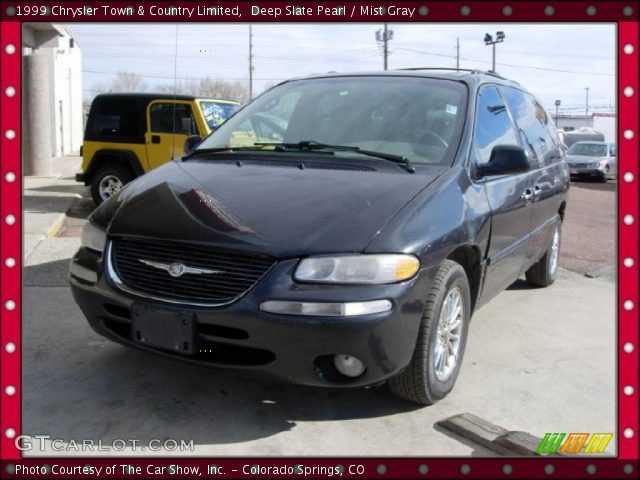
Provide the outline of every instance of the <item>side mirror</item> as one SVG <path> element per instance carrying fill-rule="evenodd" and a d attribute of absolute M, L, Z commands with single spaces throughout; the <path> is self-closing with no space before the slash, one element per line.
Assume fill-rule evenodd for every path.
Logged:
<path fill-rule="evenodd" d="M 478 166 L 477 171 L 479 176 L 486 176 L 501 175 L 523 173 L 530 170 L 531 166 L 528 153 L 521 146 L 505 145 L 498 145 L 493 148 L 489 162 L 483 165 Z"/>
<path fill-rule="evenodd" d="M 199 145 L 202 140 L 201 136 L 195 135 L 191 135 L 186 138 L 184 146 L 184 151 L 185 155 L 188 155 L 193 152 L 194 149 Z"/>

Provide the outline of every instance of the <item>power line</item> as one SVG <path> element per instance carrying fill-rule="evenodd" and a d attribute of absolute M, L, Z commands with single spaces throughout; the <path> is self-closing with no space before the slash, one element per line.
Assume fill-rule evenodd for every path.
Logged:
<path fill-rule="evenodd" d="M 594 72 L 588 72 L 554 69 L 543 67 L 511 64 L 507 63 L 502 63 L 499 65 L 517 68 L 528 69 L 532 69 L 546 71 L 584 75 L 607 76 L 615 77 L 615 74 L 611 74 Z M 453 55 L 441 54 L 419 50 L 401 47 L 395 47 L 399 50 L 403 50 L 433 56 L 452 58 L 457 58 Z M 491 64 L 492 62 L 484 60 L 475 59 L 460 57 L 463 60 L 487 64 Z"/>

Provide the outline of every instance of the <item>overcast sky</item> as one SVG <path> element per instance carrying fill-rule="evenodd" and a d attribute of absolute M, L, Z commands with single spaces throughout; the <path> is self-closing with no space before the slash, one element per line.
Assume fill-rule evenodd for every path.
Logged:
<path fill-rule="evenodd" d="M 615 105 L 616 41 L 614 24 L 389 24 L 395 33 L 390 45 L 389 69 L 423 66 L 436 67 L 455 67 L 456 37 L 460 40 L 461 68 L 491 69 L 491 48 L 483 43 L 485 33 L 506 32 L 505 42 L 497 45 L 497 72 L 520 83 L 540 98 L 546 107 L 552 107 L 555 99 L 561 99 L 563 107 L 573 108 L 576 113 L 584 113 L 585 87 L 589 87 L 590 105 L 597 109 Z M 382 69 L 383 59 L 374 34 L 383 24 L 281 24 L 253 24 L 254 50 L 254 94 L 260 93 L 267 84 L 296 76 L 329 71 L 351 72 Z M 109 84 L 119 70 L 141 75 L 148 86 L 172 84 L 176 46 L 176 24 L 74 24 L 69 25 L 83 52 L 83 88 L 87 95 L 99 84 Z M 177 75 L 179 79 L 205 77 L 238 80 L 248 80 L 248 24 L 219 24 L 181 23 L 177 30 Z"/>

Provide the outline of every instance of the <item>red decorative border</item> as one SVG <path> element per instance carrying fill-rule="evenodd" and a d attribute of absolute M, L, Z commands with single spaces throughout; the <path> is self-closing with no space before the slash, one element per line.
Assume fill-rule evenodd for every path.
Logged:
<path fill-rule="evenodd" d="M 403 6 L 417 7 L 428 6 L 428 14 L 409 20 L 416 22 L 434 21 L 565 22 L 603 21 L 618 22 L 618 119 L 619 143 L 618 224 L 618 430 L 617 435 L 618 455 L 616 459 L 584 458 L 487 459 L 467 458 L 427 459 L 410 458 L 264 459 L 153 459 L 155 465 L 199 466 L 205 473 L 207 464 L 214 463 L 229 472 L 237 468 L 238 473 L 226 477 L 241 476 L 243 465 L 258 464 L 266 466 L 293 465 L 298 463 L 328 466 L 364 465 L 364 475 L 354 475 L 344 471 L 343 477 L 374 478 L 492 478 L 509 476 L 516 478 L 571 478 L 591 476 L 597 478 L 638 478 L 638 300 L 638 191 L 638 125 L 638 66 L 639 35 L 638 22 L 624 21 L 638 18 L 638 1 L 576 2 L 541 1 L 481 2 L 471 1 L 403 2 Z M 1 317 L 0 334 L 2 359 L 0 402 L 2 478 L 34 478 L 29 475 L 8 475 L 6 468 L 16 464 L 33 466 L 52 465 L 83 466 L 88 464 L 105 467 L 125 463 L 145 468 L 149 459 L 132 458 L 125 461 L 105 458 L 79 459 L 22 459 L 12 440 L 6 436 L 7 429 L 14 429 L 16 437 L 21 431 L 21 337 L 20 332 L 21 298 L 21 223 L 20 105 L 21 99 L 20 62 L 20 23 L 6 13 L 9 3 L 3 2 L 1 7 L 0 62 L 1 81 L 0 100 L 0 153 L 1 165 L 0 191 Z M 219 1 L 218 6 L 240 6 L 244 21 L 259 22 L 269 19 L 250 17 L 250 5 L 255 4 L 265 7 L 285 6 L 284 2 L 239 2 Z M 388 18 L 358 15 L 351 18 L 303 17 L 304 21 L 346 21 L 379 22 Z M 98 15 L 81 21 L 141 21 L 142 17 L 116 18 Z M 112 0 L 111 5 L 149 6 L 150 2 Z M 364 1 L 342 2 L 321 2 L 332 7 L 345 4 L 349 6 L 372 5 Z M 101 6 L 102 2 L 64 2 L 65 7 Z M 145 20 L 183 21 L 185 19 L 147 16 Z M 21 21 L 49 21 L 51 17 L 21 17 Z M 281 17 L 278 21 L 301 21 L 301 17 Z M 73 21 L 70 17 L 55 17 L 56 22 Z M 168 6 L 178 2 L 158 1 L 155 5 Z M 180 2 L 181 6 L 198 6 L 199 2 Z M 13 97 L 6 94 L 7 86 L 16 89 Z M 634 90 L 629 98 L 623 92 L 627 86 Z M 6 393 L 8 385 L 16 388 L 13 396 Z M 61 4 L 47 1 L 38 3 L 51 7 Z M 13 130 L 16 136 L 8 139 L 6 130 Z M 511 6 L 511 14 L 506 17 L 503 8 Z M 5 262 L 10 258 L 16 259 L 12 268 Z M 588 7 L 596 7 L 596 14 L 590 16 Z M 424 464 L 429 472 L 423 475 L 419 469 Z M 283 474 L 280 478 L 297 478 L 301 476 Z M 11 225 L 6 220 L 10 214 L 16 219 Z M 10 43 L 16 50 L 12 54 L 6 49 Z M 87 478 L 80 475 L 68 475 L 64 478 Z M 169 475 L 158 475 L 153 478 L 177 478 Z M 547 7 L 553 7 L 553 15 L 544 12 Z M 228 21 L 230 18 L 216 17 L 215 21 Z M 10 301 L 15 303 L 15 309 L 7 308 Z M 11 353 L 8 344 L 14 344 L 15 350 Z M 267 479 L 270 475 L 251 475 Z M 382 0 L 376 4 L 392 4 Z"/>

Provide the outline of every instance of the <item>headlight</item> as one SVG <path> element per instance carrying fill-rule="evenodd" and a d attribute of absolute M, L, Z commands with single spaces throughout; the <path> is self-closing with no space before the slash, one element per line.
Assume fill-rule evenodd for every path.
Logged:
<path fill-rule="evenodd" d="M 381 284 L 392 283 L 406 280 L 414 276 L 419 269 L 420 265 L 419 261 L 414 255 L 396 254 L 364 254 L 362 255 L 350 255 L 330 257 L 313 257 L 302 260 L 295 271 L 294 278 L 299 281 L 325 283 L 362 284 Z"/>
<path fill-rule="evenodd" d="M 103 252 L 106 242 L 106 232 L 102 229 L 90 221 L 88 221 L 85 225 L 82 232 L 81 241 L 81 245 L 92 250 Z"/>

